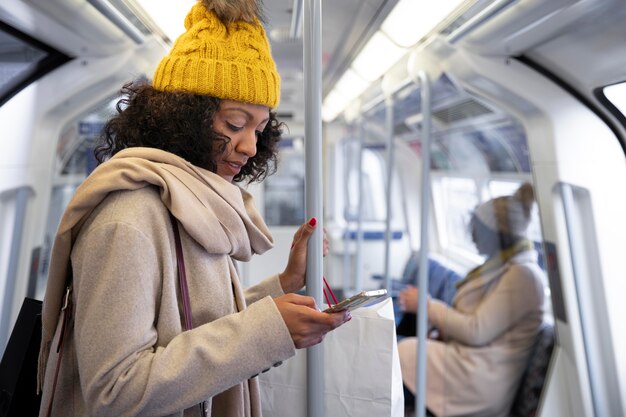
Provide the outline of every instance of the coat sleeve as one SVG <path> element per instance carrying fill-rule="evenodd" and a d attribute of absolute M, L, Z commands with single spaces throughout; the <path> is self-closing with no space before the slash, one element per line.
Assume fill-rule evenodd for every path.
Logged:
<path fill-rule="evenodd" d="M 250 287 L 245 290 L 246 304 L 249 305 L 267 296 L 274 298 L 285 294 L 280 283 L 278 273 L 264 280 L 258 284 Z"/>
<path fill-rule="evenodd" d="M 526 315 L 541 308 L 543 301 L 543 289 L 539 280 L 530 269 L 522 265 L 513 265 L 506 271 L 493 291 L 487 294 L 472 313 L 464 313 L 444 303 L 434 300 L 430 301 L 428 309 L 430 319 L 432 324 L 440 329 L 446 339 L 453 339 L 470 346 L 483 346 L 488 344 L 505 332 Z"/>
<path fill-rule="evenodd" d="M 177 335 L 160 335 L 157 331 L 159 304 L 163 301 L 158 278 L 163 272 L 163 260 L 158 257 L 152 240 L 131 225 L 120 223 L 108 223 L 93 229 L 81 238 L 80 248 L 72 256 L 75 287 L 75 309 L 74 339 L 82 394 L 92 416 L 144 416 L 167 415 L 186 409 L 235 385 L 295 354 L 295 349 L 281 315 L 270 297 L 263 298 L 241 312 L 225 316 Z M 163 346 L 161 338 L 172 339 Z"/>

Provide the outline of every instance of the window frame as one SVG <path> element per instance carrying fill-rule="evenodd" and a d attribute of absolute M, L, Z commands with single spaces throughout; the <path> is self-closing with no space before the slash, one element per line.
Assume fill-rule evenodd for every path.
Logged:
<path fill-rule="evenodd" d="M 20 31 L 0 20 L 0 31 L 1 31 L 31 46 L 40 50 L 47 54 L 44 58 L 34 63 L 22 74 L 9 82 L 5 85 L 0 87 L 0 107 L 2 106 L 22 90 L 42 77 L 46 74 L 72 60 L 73 58 L 59 51 Z"/>

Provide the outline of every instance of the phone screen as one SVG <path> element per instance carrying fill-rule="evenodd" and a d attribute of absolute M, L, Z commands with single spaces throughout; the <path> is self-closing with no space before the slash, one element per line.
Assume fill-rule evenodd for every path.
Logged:
<path fill-rule="evenodd" d="M 323 311 L 329 313 L 347 310 L 351 311 L 357 308 L 371 305 L 380 301 L 387 296 L 387 289 L 382 289 L 380 290 L 364 291 L 344 300 L 339 303 Z"/>

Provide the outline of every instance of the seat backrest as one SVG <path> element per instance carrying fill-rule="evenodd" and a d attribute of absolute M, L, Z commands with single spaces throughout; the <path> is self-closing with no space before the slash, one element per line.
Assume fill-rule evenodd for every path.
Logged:
<path fill-rule="evenodd" d="M 527 368 L 524 373 L 510 412 L 510 417 L 531 417 L 535 416 L 539 405 L 540 396 L 543 389 L 547 372 L 555 341 L 554 326 L 550 324 L 544 324 L 539 333 L 528 362 Z"/>

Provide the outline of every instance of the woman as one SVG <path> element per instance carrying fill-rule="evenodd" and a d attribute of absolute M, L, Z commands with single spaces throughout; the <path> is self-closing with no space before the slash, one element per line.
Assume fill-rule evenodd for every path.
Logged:
<path fill-rule="evenodd" d="M 473 213 L 470 225 L 474 242 L 479 252 L 487 256 L 486 262 L 469 272 L 465 278 L 457 283 L 457 291 L 451 307 L 441 301 L 429 298 L 427 307 L 430 323 L 439 330 L 440 340 L 427 340 L 427 381 L 425 402 L 429 411 L 436 416 L 507 416 L 543 318 L 544 274 L 536 262 L 536 254 L 530 241 L 525 238 L 530 219 L 534 198 L 532 186 L 526 182 L 513 195 L 495 198 L 478 206 Z M 414 394 L 416 384 L 416 338 L 407 338 L 398 343 L 404 385 Z M 418 289 L 412 288 L 400 294 L 402 310 L 416 312 Z"/>
<path fill-rule="evenodd" d="M 127 85 L 123 91 L 129 96 L 118 104 L 119 114 L 106 124 L 104 140 L 96 150 L 102 163 L 77 190 L 62 219 L 55 241 L 44 307 L 40 377 L 44 387 L 40 415 L 69 416 L 261 416 L 257 374 L 294 355 L 296 349 L 318 344 L 326 333 L 350 319 L 349 313 L 322 314 L 312 298 L 291 293 L 305 286 L 307 241 L 317 226 L 313 218 L 296 231 L 286 270 L 245 291 L 241 287 L 233 260 L 244 261 L 271 248 L 271 236 L 247 192 L 236 186 L 236 182 L 261 180 L 272 171 L 282 127 L 271 110 L 278 105 L 279 80 L 264 31 L 258 19 L 256 4 L 250 1 L 203 1 L 196 4 L 186 18 L 186 30 L 157 68 L 152 84 Z M 175 228 L 179 230 L 189 295 L 191 323 L 186 323 L 184 298 L 179 287 Z"/>

